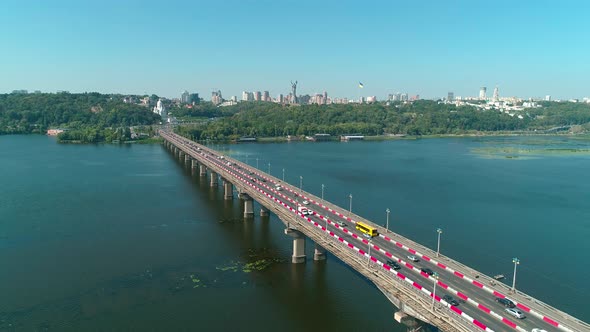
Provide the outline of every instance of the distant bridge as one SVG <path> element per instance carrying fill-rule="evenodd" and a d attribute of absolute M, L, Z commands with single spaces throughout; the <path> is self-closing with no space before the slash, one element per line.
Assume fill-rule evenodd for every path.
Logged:
<path fill-rule="evenodd" d="M 254 216 L 253 199 L 262 206 L 260 216 L 273 212 L 286 225 L 285 234 L 293 238 L 292 263 L 305 263 L 305 237 L 310 238 L 315 244 L 314 260 L 324 260 L 328 251 L 375 284 L 400 311 L 395 314 L 396 320 L 401 322 L 411 316 L 435 326 L 444 331 L 530 331 L 535 328 L 551 331 L 590 331 L 590 325 L 521 292 L 514 292 L 507 286 L 479 272 L 374 223 L 259 170 L 169 131 L 159 131 L 165 146 L 179 159 L 197 169 L 202 177 L 210 176 L 210 186 L 218 186 L 218 177 L 222 179 L 225 199 L 233 199 L 233 189 L 237 189 L 239 198 L 244 202 L 244 218 Z M 510 299 L 516 308 L 526 315 L 526 319 L 518 319 L 508 314 L 504 306 L 496 299 Z M 356 222 L 361 222 L 376 228 L 379 234 L 370 239 L 355 228 Z M 393 261 L 400 265 L 400 269 L 394 269 Z M 303 205 L 310 213 L 304 213 Z"/>

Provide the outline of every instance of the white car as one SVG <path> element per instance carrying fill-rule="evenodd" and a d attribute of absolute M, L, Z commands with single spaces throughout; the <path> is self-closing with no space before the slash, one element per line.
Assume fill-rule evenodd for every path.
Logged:
<path fill-rule="evenodd" d="M 546 330 L 538 328 L 534 328 L 530 331 L 533 332 L 547 332 Z"/>
<path fill-rule="evenodd" d="M 305 199 L 302 203 L 302 204 L 307 205 L 310 203 L 306 200 Z"/>
<path fill-rule="evenodd" d="M 513 308 L 506 308 L 505 311 L 509 314 L 519 319 L 521 319 L 525 318 L 525 316 L 520 310 Z"/>
<path fill-rule="evenodd" d="M 336 221 L 336 224 L 340 226 L 340 227 L 344 227 L 347 225 L 342 221 Z"/>
<path fill-rule="evenodd" d="M 277 186 L 274 188 L 278 191 L 282 191 L 282 187 L 281 186 Z"/>
<path fill-rule="evenodd" d="M 414 262 L 418 262 L 419 260 L 416 256 L 412 255 L 408 255 L 407 257 L 410 261 Z"/>

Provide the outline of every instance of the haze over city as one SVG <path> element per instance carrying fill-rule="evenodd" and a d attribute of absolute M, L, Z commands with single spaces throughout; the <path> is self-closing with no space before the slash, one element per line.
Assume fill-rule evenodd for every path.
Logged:
<path fill-rule="evenodd" d="M 272 96 L 289 92 L 291 79 L 299 81 L 298 92 L 305 94 L 328 92 L 333 96 L 353 98 L 374 95 L 381 99 L 394 92 L 405 92 L 425 98 L 445 97 L 450 90 L 457 96 L 477 96 L 481 85 L 491 89 L 497 85 L 505 96 L 571 98 L 582 98 L 590 95 L 588 87 L 590 46 L 587 42 L 589 3 L 580 1 L 551 2 L 543 1 L 431 2 L 427 5 L 400 1 L 377 1 L 369 3 L 345 1 L 259 1 L 255 2 L 233 1 L 214 2 L 206 1 L 125 1 L 80 2 L 63 0 L 48 2 L 5 1 L 0 16 L 0 27 L 4 32 L 0 37 L 4 52 L 0 53 L 0 94 L 17 89 L 39 90 L 46 92 L 65 90 L 72 92 L 96 91 L 107 93 L 154 94 L 177 98 L 183 90 L 198 92 L 207 98 L 213 90 L 221 90 L 225 96 L 240 96 L 243 91 L 268 90 Z M 358 82 L 365 84 L 360 92 Z"/>

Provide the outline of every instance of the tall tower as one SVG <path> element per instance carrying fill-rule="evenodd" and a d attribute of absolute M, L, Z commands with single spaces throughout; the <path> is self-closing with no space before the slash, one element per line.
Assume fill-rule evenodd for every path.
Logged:
<path fill-rule="evenodd" d="M 294 84 L 291 80 L 292 90 L 292 98 L 293 98 L 291 102 L 294 104 L 297 104 L 298 100 L 297 101 L 297 96 L 296 92 L 297 84 L 298 83 L 296 80 Z"/>
<path fill-rule="evenodd" d="M 493 102 L 499 101 L 499 95 L 498 86 L 497 86 L 494 88 L 492 100 L 495 101 Z"/>
<path fill-rule="evenodd" d="M 487 91 L 487 88 L 485 87 L 481 87 L 480 90 L 479 94 L 479 98 L 480 100 L 484 100 L 488 97 L 486 95 Z"/>

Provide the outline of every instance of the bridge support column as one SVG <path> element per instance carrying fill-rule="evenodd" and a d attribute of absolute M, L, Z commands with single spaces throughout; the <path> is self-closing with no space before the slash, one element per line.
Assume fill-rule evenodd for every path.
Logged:
<path fill-rule="evenodd" d="M 293 237 L 293 246 L 292 263 L 295 264 L 303 263 L 306 261 L 305 248 L 305 235 L 299 231 L 288 228 L 284 230 L 286 235 Z"/>
<path fill-rule="evenodd" d="M 253 200 L 249 195 L 242 193 L 240 198 L 244 201 L 244 218 L 251 218 L 254 216 L 253 207 Z"/>
<path fill-rule="evenodd" d="M 269 216 L 269 210 L 263 206 L 262 206 L 260 211 L 260 215 L 261 217 L 265 217 Z"/>
<path fill-rule="evenodd" d="M 185 153 L 181 150 L 179 150 L 179 152 L 178 156 L 181 161 L 184 159 L 185 155 Z"/>
<path fill-rule="evenodd" d="M 318 261 L 325 260 L 326 258 L 326 249 L 320 246 L 319 244 L 315 243 L 314 260 L 314 261 Z"/>
<path fill-rule="evenodd" d="M 192 162 L 192 169 L 195 170 L 198 168 L 198 164 L 197 160 L 193 159 Z"/>
<path fill-rule="evenodd" d="M 218 184 L 218 174 L 212 171 L 210 173 L 210 186 L 213 187 L 217 186 Z"/>
<path fill-rule="evenodd" d="M 189 164 L 191 160 L 191 157 L 187 154 L 186 153 L 184 160 L 186 164 Z"/>
<path fill-rule="evenodd" d="M 229 200 L 233 199 L 233 187 L 232 183 L 226 180 L 225 179 L 223 184 L 224 188 L 224 198 L 225 200 Z"/>
<path fill-rule="evenodd" d="M 199 175 L 202 177 L 206 176 L 207 172 L 207 168 L 206 166 L 201 164 L 200 166 L 200 170 Z"/>

